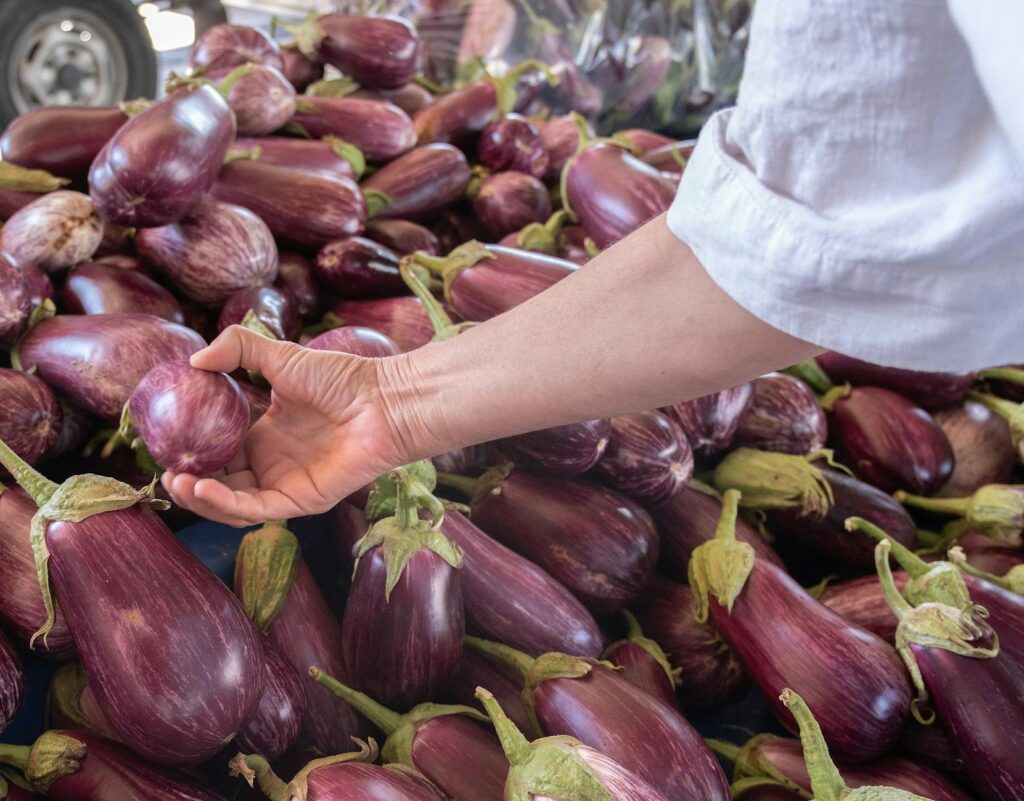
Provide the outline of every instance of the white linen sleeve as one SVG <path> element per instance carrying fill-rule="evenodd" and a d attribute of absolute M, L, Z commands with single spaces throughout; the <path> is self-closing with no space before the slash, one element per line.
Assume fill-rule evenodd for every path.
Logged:
<path fill-rule="evenodd" d="M 667 219 L 671 230 L 691 247 L 712 278 L 741 305 L 772 326 L 815 344 L 875 363 L 921 370 L 961 371 L 1024 360 L 1024 169 L 974 70 L 971 52 L 945 4 L 920 0 L 759 0 L 755 9 L 746 69 L 736 108 L 716 114 L 704 128 Z"/>

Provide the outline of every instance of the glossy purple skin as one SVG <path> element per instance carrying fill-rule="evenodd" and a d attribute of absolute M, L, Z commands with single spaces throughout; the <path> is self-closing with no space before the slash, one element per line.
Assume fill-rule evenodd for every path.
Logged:
<path fill-rule="evenodd" d="M 34 201 L 40 197 L 38 193 L 0 188 L 0 219 L 7 219 L 20 209 Z"/>
<path fill-rule="evenodd" d="M 365 229 L 366 236 L 402 256 L 421 251 L 434 256 L 441 255 L 441 246 L 435 234 L 423 226 L 409 220 L 376 218 L 367 222 Z"/>
<path fill-rule="evenodd" d="M 277 68 L 252 64 L 251 71 L 237 79 L 231 86 L 226 97 L 227 103 L 235 114 L 237 133 L 244 136 L 259 136 L 268 134 L 282 127 L 292 118 L 296 109 L 296 94 L 294 88 L 285 76 Z"/>
<path fill-rule="evenodd" d="M 429 90 L 413 81 L 401 87 L 393 89 L 381 89 L 361 88 L 352 93 L 352 97 L 389 102 L 397 106 L 411 116 L 434 102 L 434 97 Z"/>
<path fill-rule="evenodd" d="M 461 715 L 448 715 L 431 719 L 418 727 L 411 749 L 411 765 L 435 785 L 447 798 L 480 801 L 503 801 L 505 785 L 509 770 L 509 763 L 489 724 L 481 724 Z"/>
<path fill-rule="evenodd" d="M 17 263 L 30 264 L 47 273 L 54 273 L 91 258 L 99 246 L 102 239 L 103 223 L 94 209 L 89 197 L 79 192 L 59 190 L 40 195 L 38 199 L 19 210 L 7 220 L 0 232 L 0 245 Z"/>
<path fill-rule="evenodd" d="M 7 784 L 6 793 L 3 797 L 3 801 L 40 801 L 43 797 L 21 788 L 9 782 Z"/>
<path fill-rule="evenodd" d="M 839 460 L 864 480 L 887 492 L 903 489 L 916 494 L 928 495 L 940 489 L 952 474 L 955 462 L 953 450 L 945 435 L 928 413 L 902 396 L 888 390 L 875 387 L 855 387 L 849 396 L 836 402 L 832 412 L 830 431 Z"/>
<path fill-rule="evenodd" d="M 496 539 L 537 564 L 568 589 L 592 612 L 602 614 L 619 612 L 639 596 L 652 572 L 658 557 L 658 535 L 650 516 L 634 502 L 603 487 L 575 480 L 536 476 L 521 470 L 515 470 L 498 485 L 500 492 L 483 492 L 472 502 L 472 516 L 475 524 Z"/>
<path fill-rule="evenodd" d="M 342 301 L 334 306 L 333 311 L 343 322 L 345 326 L 359 326 L 371 328 L 389 337 L 404 352 L 419 348 L 432 340 L 435 332 L 419 300 L 410 296 L 406 297 Z"/>
<path fill-rule="evenodd" d="M 371 764 L 355 763 L 342 763 L 318 768 L 308 775 L 308 801 L 439 801 L 439 796 L 424 783 L 396 770 Z"/>
<path fill-rule="evenodd" d="M 331 241 L 318 252 L 314 263 L 316 275 L 321 284 L 337 297 L 349 299 L 362 299 L 388 297 L 407 294 L 408 290 L 399 272 L 400 255 L 373 240 L 359 237 Z"/>
<path fill-rule="evenodd" d="M 84 179 L 94 158 L 129 117 L 117 107 L 49 106 L 32 109 L 20 115 L 9 124 L 0 138 L 0 155 L 5 161 L 30 169 L 41 169 L 58 176 L 78 180 Z"/>
<path fill-rule="evenodd" d="M 671 799 L 705 799 L 709 801 L 729 801 L 729 785 L 716 759 L 699 735 L 680 713 L 653 697 L 641 692 L 623 676 L 601 665 L 594 665 L 590 673 L 583 678 L 556 678 L 543 681 L 533 688 L 532 697 L 537 718 L 544 732 L 550 735 L 571 735 L 634 773 Z"/>
<path fill-rule="evenodd" d="M 477 636 L 503 643 L 534 656 L 553 651 L 588 657 L 599 657 L 603 647 L 603 637 L 594 619 L 581 603 L 562 585 L 540 567 L 491 538 L 458 511 L 448 511 L 442 524 L 442 532 L 463 551 L 463 568 L 460 574 L 465 608 L 467 632 Z"/>
<path fill-rule="evenodd" d="M 359 148 L 369 162 L 388 162 L 413 148 L 416 144 L 416 134 L 410 116 L 392 103 L 348 97 L 326 97 L 304 96 L 293 119 L 315 139 L 333 135 Z"/>
<path fill-rule="evenodd" d="M 25 684 L 20 661 L 12 645 L 4 633 L 0 630 L 0 732 L 7 728 L 15 716 L 21 704 L 25 690 Z"/>
<path fill-rule="evenodd" d="M 479 81 L 439 97 L 433 103 L 415 114 L 413 119 L 418 138 L 418 144 L 447 143 L 462 145 L 482 131 L 492 121 L 497 110 L 497 98 L 494 85 L 488 81 Z"/>
<path fill-rule="evenodd" d="M 802 380 L 783 374 L 772 373 L 752 381 L 752 398 L 739 422 L 735 442 L 740 446 L 792 454 L 807 454 L 823 448 L 828 434 L 826 415 L 813 391 Z"/>
<path fill-rule="evenodd" d="M 483 712 L 483 708 L 475 694 L 477 687 L 483 687 L 493 694 L 504 711 L 520 730 L 529 737 L 536 731 L 522 698 L 523 680 L 513 669 L 493 661 L 471 649 L 465 648 L 455 673 L 445 690 L 443 696 L 446 702 L 478 708 Z"/>
<path fill-rule="evenodd" d="M 913 549 L 916 542 L 916 525 L 905 509 L 889 495 L 872 486 L 836 470 L 825 473 L 834 495 L 834 503 L 823 517 L 813 512 L 801 516 L 799 508 L 767 510 L 767 522 L 769 530 L 796 542 L 799 546 L 826 559 L 831 566 L 848 571 L 872 572 L 876 541 L 862 532 L 845 530 L 845 520 L 850 517 L 861 517 L 878 526 L 900 544 Z"/>
<path fill-rule="evenodd" d="M 278 275 L 274 286 L 289 295 L 301 318 L 306 318 L 316 313 L 320 306 L 320 297 L 311 262 L 299 254 L 289 252 L 280 252 L 278 260 Z"/>
<path fill-rule="evenodd" d="M 539 179 L 522 172 L 505 171 L 493 174 L 483 180 L 472 203 L 473 212 L 493 240 L 497 240 L 532 223 L 545 221 L 551 214 L 551 203 L 547 188 Z"/>
<path fill-rule="evenodd" d="M 616 145 L 600 143 L 589 147 L 568 162 L 565 185 L 567 202 L 579 218 L 584 229 L 599 247 L 605 248 L 631 233 L 649 220 L 668 209 L 676 195 L 676 186 L 653 167 L 641 161 Z"/>
<path fill-rule="evenodd" d="M 884 597 L 877 575 L 873 574 L 828 585 L 819 598 L 820 602 L 849 622 L 872 632 L 887 642 L 893 642 L 898 621 Z M 907 574 L 902 572 L 894 572 L 894 577 L 897 587 L 901 589 L 907 584 Z"/>
<path fill-rule="evenodd" d="M 462 650 L 465 622 L 460 574 L 439 556 L 426 549 L 419 549 L 408 562 L 389 599 L 385 599 L 385 566 L 381 548 L 375 548 L 361 558 L 356 568 L 346 606 L 342 626 L 346 673 L 351 684 L 388 707 L 406 709 L 433 698 L 454 673 Z"/>
<path fill-rule="evenodd" d="M 603 658 L 620 669 L 620 674 L 635 686 L 673 709 L 679 709 L 679 702 L 672 682 L 662 666 L 647 650 L 637 643 L 625 641 L 612 647 Z"/>
<path fill-rule="evenodd" d="M 258 153 L 256 160 L 269 165 L 332 177 L 353 179 L 355 175 L 351 163 L 336 153 L 329 141 L 303 139 L 279 136 L 264 136 L 260 137 L 238 137 L 232 151 L 254 151 Z"/>
<path fill-rule="evenodd" d="M 170 361 L 154 367 L 139 383 L 128 402 L 133 427 L 158 465 L 169 471 L 199 476 L 208 475 L 225 466 L 240 451 L 249 428 L 249 407 L 236 382 L 229 376 L 192 367 L 187 361 Z"/>
<path fill-rule="evenodd" d="M 925 726 L 912 719 L 905 728 L 900 741 L 899 753 L 918 763 L 929 767 L 955 780 L 962 785 L 968 785 L 969 781 L 964 773 L 964 764 L 941 724 Z"/>
<path fill-rule="evenodd" d="M 362 16 L 343 14 L 326 14 L 316 18 L 323 35 L 318 48 L 320 58 L 353 78 L 362 86 L 396 89 L 408 83 L 416 76 L 418 69 L 419 39 L 415 27 L 407 21 L 397 16 Z"/>
<path fill-rule="evenodd" d="M 273 67 L 280 70 L 284 67 L 281 51 L 276 42 L 260 30 L 246 26 L 226 24 L 221 24 L 208 29 L 195 44 L 189 57 L 189 65 L 194 68 L 204 67 L 206 75 L 221 76 L 236 67 L 249 63 L 260 64 Z"/>
<path fill-rule="evenodd" d="M 543 177 L 549 180 L 557 179 L 561 174 L 562 169 L 567 161 L 576 153 L 579 143 L 579 129 L 574 119 L 569 115 L 550 118 L 538 124 L 543 144 L 548 154 L 548 165 Z"/>
<path fill-rule="evenodd" d="M 56 440 L 46 456 L 47 459 L 55 459 L 78 450 L 83 446 L 92 432 L 93 420 L 89 414 L 64 399 L 60 399 L 61 421 Z"/>
<path fill-rule="evenodd" d="M 21 269 L 7 253 L 0 252 L 0 345 L 9 345 L 19 338 L 26 328 L 31 314 L 30 295 L 26 282 L 26 278 Z"/>
<path fill-rule="evenodd" d="M 842 764 L 838 766 L 845 783 L 852 789 L 867 786 L 881 786 L 897 788 L 918 795 L 931 801 L 971 801 L 971 797 L 937 772 L 905 759 L 888 757 L 862 764 Z M 798 740 L 780 737 L 772 737 L 759 742 L 755 750 L 758 761 L 763 760 L 785 778 L 807 792 L 811 791 L 810 780 L 804 759 L 801 745 Z"/>
<path fill-rule="evenodd" d="M 29 464 L 36 464 L 48 453 L 57 440 L 61 425 L 61 411 L 56 395 L 48 385 L 33 375 L 0 367 L 0 438 Z"/>
<path fill-rule="evenodd" d="M 969 564 L 982 571 L 999 576 L 1004 575 L 1016 566 L 1024 563 L 1024 553 L 1018 548 L 999 543 L 986 536 L 973 531 L 967 531 L 957 539 L 957 543 L 964 551 Z"/>
<path fill-rule="evenodd" d="M 124 405 L 140 380 L 151 368 L 168 361 L 186 359 L 205 346 L 204 340 L 192 330 L 153 316 L 138 314 L 102 314 L 98 315 L 62 315 L 40 322 L 20 343 L 19 356 L 24 370 L 36 366 L 38 376 L 83 409 L 108 422 L 118 422 Z"/>
<path fill-rule="evenodd" d="M 370 358 L 378 358 L 397 355 L 401 352 L 397 345 L 387 336 L 373 329 L 359 326 L 342 326 L 320 334 L 308 343 L 306 347 L 316 350 L 335 351 Z"/>
<path fill-rule="evenodd" d="M 560 426 L 515 436 L 500 441 L 499 447 L 517 462 L 533 469 L 561 477 L 571 477 L 580 475 L 596 465 L 606 451 L 612 430 L 610 422 L 605 418 Z"/>
<path fill-rule="evenodd" d="M 288 662 L 275 646 L 264 640 L 263 645 L 265 660 L 263 693 L 254 711 L 240 731 L 235 741 L 238 749 L 245 753 L 257 753 L 269 760 L 275 760 L 284 754 L 299 736 L 306 707 L 306 685 L 302 675 Z"/>
<path fill-rule="evenodd" d="M 614 134 L 616 139 L 621 139 L 634 148 L 642 155 L 663 146 L 671 145 L 675 142 L 671 137 L 641 128 L 620 130 Z"/>
<path fill-rule="evenodd" d="M 550 160 L 545 142 L 540 131 L 529 119 L 517 114 L 509 114 L 489 124 L 482 132 L 477 145 L 478 162 L 494 172 L 510 170 L 525 173 L 537 178 L 545 177 L 550 165 Z"/>
<path fill-rule="evenodd" d="M 696 145 L 696 140 L 688 140 L 669 143 L 653 149 L 641 156 L 643 161 L 663 172 L 682 174 L 685 164 L 691 156 Z"/>
<path fill-rule="evenodd" d="M 385 218 L 418 219 L 429 215 L 461 198 L 470 181 L 470 168 L 462 152 L 448 144 L 439 143 L 416 148 L 378 170 L 363 183 L 363 188 L 381 193 L 388 199 L 387 205 L 375 216 Z"/>
<path fill-rule="evenodd" d="M 357 185 L 351 179 L 304 173 L 255 161 L 237 160 L 224 166 L 211 193 L 216 199 L 246 207 L 260 217 L 278 239 L 300 245 L 317 247 L 334 239 L 359 235 L 366 220 L 366 203 Z M 283 197 L 290 198 L 288 203 L 279 202 Z"/>
<path fill-rule="evenodd" d="M 100 262 L 88 262 L 75 268 L 70 272 L 61 289 L 61 311 L 71 314 L 92 314 L 135 313 L 152 315 L 182 325 L 185 320 L 180 304 L 170 292 L 140 271 L 125 270 Z"/>
<path fill-rule="evenodd" d="M 324 74 L 324 65 L 306 57 L 296 46 L 292 45 L 280 49 L 283 62 L 282 72 L 297 92 L 304 92 L 309 85 L 323 78 Z"/>
<path fill-rule="evenodd" d="M 475 471 L 480 472 L 488 466 L 489 458 L 489 447 L 485 444 L 460 448 L 432 457 L 431 461 L 439 472 L 462 474 Z"/>
<path fill-rule="evenodd" d="M 892 646 L 864 629 L 851 624 L 813 598 L 782 569 L 758 559 L 730 612 L 713 597 L 710 601 L 711 620 L 742 662 L 745 669 L 785 726 L 794 727 L 792 716 L 777 697 L 787 686 L 802 696 L 814 712 L 832 753 L 838 758 L 861 761 L 879 757 L 895 745 L 909 712 L 911 693 L 904 666 Z"/>
<path fill-rule="evenodd" d="M 212 86 L 181 87 L 125 123 L 102 149 L 92 164 L 89 174 L 90 195 L 96 209 L 104 219 L 127 226 L 148 227 L 165 225 L 179 220 L 191 211 L 215 181 L 235 133 L 232 113 L 226 102 Z"/>
<path fill-rule="evenodd" d="M 685 489 L 693 473 L 693 454 L 685 434 L 677 423 L 661 412 L 651 411 L 610 418 L 611 430 L 605 452 L 593 469 L 593 475 L 608 486 L 644 504 L 649 508 L 665 502 Z"/>
<path fill-rule="evenodd" d="M 197 765 L 217 753 L 254 710 L 263 689 L 263 657 L 259 639 L 240 604 L 223 584 L 199 562 L 150 510 L 137 506 L 125 510 L 101 513 L 78 523 L 52 522 L 46 531 L 52 585 L 66 617 L 90 685 L 103 712 L 123 742 L 149 761 L 170 765 Z M 147 569 L 138 571 L 138 559 L 144 553 Z"/>
<path fill-rule="evenodd" d="M 1005 418 L 974 401 L 967 401 L 961 405 L 948 408 L 935 413 L 933 418 L 946 436 L 953 450 L 955 463 L 953 473 L 936 495 L 940 497 L 967 497 L 984 485 L 1011 483 L 1013 471 L 1019 457 L 1013 446 L 1009 427 Z"/>
<path fill-rule="evenodd" d="M 450 301 L 459 315 L 466 320 L 482 322 L 528 300 L 574 272 L 579 266 L 568 261 L 528 251 L 500 246 L 488 246 L 487 250 L 496 258 L 482 259 L 472 266 L 461 271 L 451 283 Z"/>
<path fill-rule="evenodd" d="M 24 276 L 25 288 L 28 294 L 30 309 L 41 305 L 47 300 L 55 301 L 56 295 L 53 283 L 48 275 L 33 265 L 19 265 Z M 0 267 L 0 272 L 4 268 Z"/>
<path fill-rule="evenodd" d="M 666 407 L 662 410 L 681 424 L 695 453 L 705 457 L 724 451 L 732 445 L 742 417 L 752 396 L 752 385 L 748 383 L 705 396 Z"/>
<path fill-rule="evenodd" d="M 300 331 L 301 321 L 290 295 L 271 287 L 258 287 L 241 290 L 231 297 L 222 308 L 218 321 L 218 331 L 222 331 L 232 325 L 241 324 L 250 311 L 254 313 L 256 318 L 279 340 L 295 340 Z"/>
<path fill-rule="evenodd" d="M 836 384 L 848 382 L 856 386 L 880 387 L 905 396 L 927 410 L 936 410 L 961 402 L 977 378 L 973 374 L 931 373 L 878 366 L 830 351 L 816 357 L 816 361 Z"/>

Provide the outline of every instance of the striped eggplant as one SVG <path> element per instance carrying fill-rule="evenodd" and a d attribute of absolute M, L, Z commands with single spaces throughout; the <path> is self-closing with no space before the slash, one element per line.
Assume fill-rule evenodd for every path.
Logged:
<path fill-rule="evenodd" d="M 498 92 L 490 80 L 480 80 L 439 97 L 431 104 L 412 115 L 419 146 L 439 143 L 446 143 L 460 146 L 469 144 L 493 120 L 498 108 Z"/>
<path fill-rule="evenodd" d="M 360 98 L 392 103 L 400 108 L 411 116 L 434 101 L 434 95 L 422 85 L 413 81 L 395 89 L 374 89 L 361 87 L 351 92 L 350 96 Z"/>
<path fill-rule="evenodd" d="M 291 295 L 272 287 L 263 286 L 243 289 L 231 296 L 223 306 L 217 322 L 218 333 L 233 325 L 243 325 L 271 335 L 277 340 L 294 340 L 300 335 L 301 321 Z"/>
<path fill-rule="evenodd" d="M 998 542 L 978 532 L 967 530 L 957 538 L 957 545 L 963 553 L 966 563 L 978 570 L 991 574 L 1002 576 L 1011 572 L 1020 573 L 1014 569 L 1024 563 L 1024 552 L 1010 545 Z"/>
<path fill-rule="evenodd" d="M 979 403 L 968 400 L 961 405 L 953 406 L 937 412 L 932 416 L 949 441 L 954 453 L 954 469 L 949 479 L 935 495 L 941 497 L 958 497 L 972 494 L 984 485 L 1009 483 L 1018 457 L 1012 443 L 1009 427 L 1005 419 Z"/>
<path fill-rule="evenodd" d="M 363 299 L 395 296 L 406 294 L 407 290 L 399 272 L 400 255 L 373 240 L 360 237 L 330 241 L 318 252 L 314 262 L 316 275 L 321 284 L 335 296 L 348 299 Z"/>
<path fill-rule="evenodd" d="M 296 94 L 294 88 L 281 71 L 274 67 L 250 63 L 235 68 L 218 81 L 217 88 L 226 100 L 234 115 L 237 133 L 244 136 L 260 136 L 270 134 L 290 121 L 296 110 Z"/>
<path fill-rule="evenodd" d="M 48 106 L 30 109 L 10 122 L 0 138 L 0 154 L 4 161 L 30 169 L 43 170 L 79 182 L 87 176 L 91 163 L 102 148 L 128 119 L 128 115 L 119 107 Z"/>
<path fill-rule="evenodd" d="M 94 421 L 90 415 L 77 406 L 62 398 L 60 400 L 61 419 L 57 439 L 45 458 L 51 460 L 80 451 L 82 447 L 92 432 Z"/>
<path fill-rule="evenodd" d="M 27 285 L 26 275 L 9 254 L 0 251 L 0 345 L 8 345 L 18 340 L 28 326 L 32 310 L 30 291 Z"/>
<path fill-rule="evenodd" d="M 116 422 L 131 393 L 144 375 L 157 365 L 168 361 L 186 359 L 206 345 L 197 333 L 182 326 L 149 315 L 135 314 L 83 315 L 61 315 L 41 322 L 30 331 L 18 346 L 14 355 L 23 370 L 36 369 L 38 376 L 81 408 L 108 422 Z"/>
<path fill-rule="evenodd" d="M 752 397 L 752 385 L 748 383 L 695 399 L 681 402 L 661 409 L 682 425 L 695 453 L 702 456 L 710 456 L 724 451 L 732 445 L 742 417 Z"/>
<path fill-rule="evenodd" d="M 849 622 L 873 633 L 888 642 L 894 642 L 898 621 L 884 597 L 876 574 L 872 574 L 827 585 L 819 597 L 820 602 Z M 910 579 L 905 572 L 896 572 L 894 576 L 897 586 L 902 590 Z"/>
<path fill-rule="evenodd" d="M 570 114 L 551 118 L 539 122 L 538 125 L 542 140 L 549 157 L 548 166 L 543 177 L 550 182 L 559 177 L 565 164 L 579 149 L 582 123 L 585 139 L 590 140 L 595 134 L 589 123 L 576 115 Z"/>
<path fill-rule="evenodd" d="M 305 95 L 299 100 L 292 122 L 313 138 L 335 136 L 359 149 L 370 162 L 389 162 L 416 146 L 416 133 L 410 116 L 392 103 L 349 97 L 320 97 Z"/>
<path fill-rule="evenodd" d="M 740 419 L 735 441 L 742 446 L 786 453 L 805 454 L 820 450 L 824 446 L 828 433 L 826 416 L 813 391 L 801 380 L 785 374 L 773 373 L 757 379 L 753 382 L 751 399 Z"/>
<path fill-rule="evenodd" d="M 404 352 L 413 350 L 431 341 L 434 335 L 434 329 L 420 301 L 411 295 L 406 297 L 342 301 L 333 306 L 333 314 L 342 325 L 366 327 L 377 331 L 388 337 Z"/>
<path fill-rule="evenodd" d="M 830 351 L 816 357 L 816 361 L 832 381 L 839 383 L 849 382 L 855 386 L 879 387 L 904 396 L 926 410 L 937 410 L 962 402 L 975 380 L 975 374 L 931 373 L 879 366 Z"/>
<path fill-rule="evenodd" d="M 314 315 L 320 309 L 320 297 L 311 262 L 297 253 L 281 251 L 278 260 L 278 276 L 273 286 L 288 295 L 301 318 L 305 319 Z"/>
<path fill-rule="evenodd" d="M 351 145 L 333 137 L 315 140 L 279 136 L 237 137 L 231 155 L 245 156 L 268 165 L 339 178 L 358 179 L 357 168 L 361 171 L 365 166 L 360 152 Z"/>
<path fill-rule="evenodd" d="M 941 725 L 926 725 L 912 718 L 905 729 L 900 741 L 898 753 L 919 764 L 929 767 L 945 776 L 950 777 L 963 787 L 970 783 L 964 772 L 963 761 Z"/>
<path fill-rule="evenodd" d="M 48 620 L 36 634 L 45 640 L 54 618 L 51 585 L 61 606 L 96 700 L 121 741 L 146 760 L 169 765 L 195 765 L 211 757 L 232 737 L 254 709 L 263 687 L 263 655 L 255 632 L 229 590 L 199 562 L 149 509 L 139 505 L 150 497 L 150 490 L 137 491 L 118 481 L 93 475 L 75 476 L 59 486 L 34 471 L 0 441 L 0 460 L 41 508 L 31 527 L 38 576 Z M 144 553 L 147 570 L 137 570 L 139 556 Z"/>
<path fill-rule="evenodd" d="M 470 182 L 470 167 L 463 153 L 451 145 L 438 143 L 418 147 L 395 159 L 372 174 L 363 184 L 367 199 L 368 214 L 372 218 L 385 218 L 418 219 L 428 216 L 461 198 Z"/>
<path fill-rule="evenodd" d="M 268 640 L 263 641 L 265 660 L 263 694 L 253 712 L 240 730 L 236 739 L 237 747 L 245 751 L 258 753 L 270 760 L 275 760 L 282 756 L 299 737 L 307 703 L 306 684 L 304 678 Z"/>
<path fill-rule="evenodd" d="M 499 662 L 494 661 L 470 649 L 464 649 L 457 671 L 442 696 L 451 703 L 481 708 L 475 693 L 478 687 L 485 687 L 494 695 L 508 715 L 520 730 L 535 733 L 536 725 L 532 722 L 528 710 L 521 697 L 522 679 L 515 670 Z"/>
<path fill-rule="evenodd" d="M 375 218 L 367 222 L 365 229 L 366 236 L 402 256 L 410 255 L 418 251 L 422 251 L 431 256 L 440 256 L 440 243 L 436 235 L 427 228 L 417 223 L 407 220 L 383 218 Z"/>
<path fill-rule="evenodd" d="M 548 171 L 550 162 L 547 146 L 539 128 L 530 120 L 518 114 L 510 113 L 491 123 L 482 131 L 477 144 L 477 154 L 479 163 L 494 172 L 510 170 L 528 174 L 536 178 L 544 178 Z"/>
<path fill-rule="evenodd" d="M 540 223 L 548 219 L 552 211 L 548 190 L 538 178 L 526 173 L 509 170 L 495 173 L 484 178 L 476 189 L 472 201 L 473 212 L 494 242 L 532 223 Z"/>
<path fill-rule="evenodd" d="M 126 226 L 145 227 L 168 225 L 187 215 L 214 184 L 235 134 L 232 112 L 220 94 L 210 85 L 196 85 L 178 88 L 125 123 L 106 144 L 93 161 L 89 173 L 90 196 L 94 207 L 105 220 Z"/>
<path fill-rule="evenodd" d="M 658 643 L 644 635 L 639 623 L 631 613 L 626 612 L 627 630 L 625 638 L 610 645 L 602 658 L 620 669 L 622 675 L 636 686 L 674 709 L 679 709 L 679 703 L 676 691 L 679 681 L 680 670 L 671 668 L 666 654 Z"/>
<path fill-rule="evenodd" d="M 516 5 L 508 0 L 472 0 L 467 5 L 466 17 L 459 40 L 454 64 L 457 77 L 461 77 L 479 70 L 480 64 L 502 59 L 512 43 L 516 32 L 518 17 Z"/>
<path fill-rule="evenodd" d="M 663 134 L 641 128 L 632 128 L 618 131 L 612 135 L 612 139 L 624 145 L 629 149 L 641 156 L 659 148 L 674 145 L 674 140 Z"/>
<path fill-rule="evenodd" d="M 0 630 L 0 732 L 7 728 L 14 718 L 22 702 L 25 691 L 25 683 L 20 660 L 12 645 L 4 633 Z"/>
<path fill-rule="evenodd" d="M 735 522 L 741 494 L 732 488 L 724 493 L 722 514 L 713 540 L 694 549 L 688 574 L 695 598 L 694 614 L 700 622 L 710 619 L 733 649 L 758 688 L 772 702 L 785 687 L 794 686 L 810 699 L 820 718 L 831 749 L 849 760 L 864 760 L 879 756 L 894 746 L 910 709 L 910 688 L 896 652 L 888 643 L 864 630 L 850 624 L 806 593 L 783 569 L 756 558 L 752 547 L 735 539 Z M 792 726 L 793 719 L 781 701 L 774 701 L 772 707 L 783 723 Z"/>
<path fill-rule="evenodd" d="M 483 471 L 489 465 L 491 454 L 491 448 L 489 444 L 485 443 L 479 445 L 460 448 L 432 457 L 431 461 L 437 471 L 455 474 L 463 474 Z"/>
<path fill-rule="evenodd" d="M 91 258 L 101 244 L 103 233 L 103 223 L 88 196 L 76 191 L 59 190 L 38 196 L 36 200 L 15 212 L 6 222 L 0 232 L 0 245 L 17 263 L 30 264 L 47 273 L 55 273 Z"/>
<path fill-rule="evenodd" d="M 323 79 L 324 73 L 324 68 L 323 64 L 306 56 L 298 47 L 296 42 L 281 47 L 281 53 L 283 64 L 281 70 L 297 92 L 303 92 L 312 84 Z"/>
<path fill-rule="evenodd" d="M 124 270 L 106 263 L 95 261 L 79 265 L 70 271 L 61 289 L 60 303 L 61 311 L 70 314 L 94 314 L 135 313 L 152 315 L 178 324 L 184 323 L 184 315 L 180 304 L 170 292 L 145 274 L 136 270 Z"/>
<path fill-rule="evenodd" d="M 373 329 L 357 326 L 342 326 L 327 331 L 312 339 L 307 345 L 310 349 L 336 351 L 371 358 L 376 358 L 397 355 L 401 352 L 396 344 L 387 336 Z"/>
<path fill-rule="evenodd" d="M 558 210 L 542 223 L 531 223 L 518 230 L 508 234 L 498 241 L 500 246 L 542 253 L 549 255 L 560 255 L 563 249 L 565 222 L 569 219 L 565 211 Z"/>
<path fill-rule="evenodd" d="M 208 29 L 195 43 L 189 57 L 189 66 L 196 70 L 201 69 L 203 75 L 216 77 L 227 73 L 235 68 L 249 63 L 260 64 L 282 69 L 284 65 L 278 44 L 264 32 L 254 27 L 229 24 L 219 24 Z"/>
<path fill-rule="evenodd" d="M 368 16 L 334 13 L 318 16 L 313 23 L 312 39 L 315 43 L 315 54 L 318 59 L 333 66 L 363 86 L 388 89 L 396 89 L 410 82 L 418 72 L 419 40 L 415 27 L 408 21 L 396 16 Z M 312 49 L 307 55 L 313 55 Z M 303 41 L 300 33 L 299 42 Z"/>
<path fill-rule="evenodd" d="M 499 448 L 519 463 L 529 468 L 561 477 L 579 476 L 598 464 L 606 451 L 612 432 L 611 423 L 606 419 L 597 419 L 539 430 L 506 438 L 497 443 Z"/>
<path fill-rule="evenodd" d="M 0 367 L 0 439 L 8 443 L 17 454 L 30 464 L 36 464 L 50 452 L 57 440 L 60 432 L 62 416 L 57 397 L 49 386 L 34 375 Z"/>

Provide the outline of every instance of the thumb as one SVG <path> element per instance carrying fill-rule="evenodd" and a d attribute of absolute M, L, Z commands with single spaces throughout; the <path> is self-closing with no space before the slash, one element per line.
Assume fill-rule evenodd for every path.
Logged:
<path fill-rule="evenodd" d="M 273 340 L 236 324 L 226 329 L 206 348 L 193 355 L 190 362 L 193 367 L 204 370 L 231 373 L 240 368 L 259 372 L 272 383 L 275 377 L 299 347 L 295 343 Z"/>

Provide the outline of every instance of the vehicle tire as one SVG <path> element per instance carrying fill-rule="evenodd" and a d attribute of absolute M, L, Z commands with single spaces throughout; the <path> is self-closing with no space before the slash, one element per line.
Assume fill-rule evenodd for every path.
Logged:
<path fill-rule="evenodd" d="M 132 0 L 0 0 L 0 117 L 5 123 L 32 106 L 59 104 L 112 105 L 126 99 L 143 96 L 152 97 L 156 93 L 158 76 L 156 59 L 147 30 Z"/>

